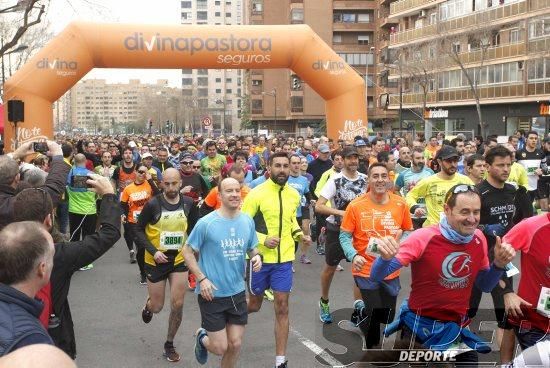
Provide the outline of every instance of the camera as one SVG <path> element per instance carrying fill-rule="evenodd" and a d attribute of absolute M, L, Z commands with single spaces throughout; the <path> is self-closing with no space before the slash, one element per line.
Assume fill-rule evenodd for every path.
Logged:
<path fill-rule="evenodd" d="M 44 154 L 48 152 L 49 149 L 47 143 L 45 142 L 33 142 L 33 148 L 34 152 L 40 153 Z"/>
<path fill-rule="evenodd" d="M 89 177 L 84 175 L 74 175 L 72 178 L 71 183 L 71 187 L 81 189 L 85 189 L 93 187 L 87 183 L 87 179 L 88 181 Z"/>

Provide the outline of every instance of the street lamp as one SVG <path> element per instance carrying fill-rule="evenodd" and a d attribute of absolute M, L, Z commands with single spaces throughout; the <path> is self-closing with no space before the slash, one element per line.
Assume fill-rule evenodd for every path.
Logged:
<path fill-rule="evenodd" d="M 277 116 L 277 92 L 276 88 L 272 88 L 274 89 L 270 92 L 262 92 L 262 95 L 266 95 L 274 97 L 274 123 L 273 130 L 276 135 Z"/>
<path fill-rule="evenodd" d="M 399 92 L 399 105 L 398 116 L 399 120 L 400 134 L 403 130 L 403 119 L 402 115 L 403 105 L 403 95 L 402 70 L 402 66 L 400 60 L 398 60 L 393 64 L 382 64 L 383 67 L 390 69 L 398 70 L 399 74 L 399 80 L 398 84 Z"/>
<path fill-rule="evenodd" d="M 4 94 L 5 74 L 5 70 L 4 57 L 5 55 L 9 55 L 13 53 L 17 53 L 22 51 L 28 48 L 28 46 L 26 45 L 21 45 L 16 48 L 10 51 L 3 54 L 2 55 L 1 61 L 2 65 L 2 95 Z M 3 47 L 3 37 L 1 40 L 1 47 Z"/>

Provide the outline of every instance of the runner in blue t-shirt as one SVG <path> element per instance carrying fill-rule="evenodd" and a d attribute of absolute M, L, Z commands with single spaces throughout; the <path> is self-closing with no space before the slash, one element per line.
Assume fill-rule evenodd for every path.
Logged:
<path fill-rule="evenodd" d="M 307 178 L 301 174 L 301 156 L 296 154 L 290 155 L 290 174 L 288 180 L 288 185 L 297 190 L 301 197 L 299 205 L 296 214 L 297 220 L 305 235 L 309 235 L 309 213 L 310 215 L 309 206 L 311 199 L 309 188 L 309 182 Z M 302 243 L 300 249 L 301 247 L 300 263 L 305 264 L 311 264 L 311 261 L 307 257 L 307 251 L 308 247 Z M 299 244 L 296 241 L 296 251 Z M 302 224 L 304 220 L 306 223 Z"/>
<path fill-rule="evenodd" d="M 220 209 L 209 214 L 198 221 L 190 235 L 183 250 L 184 258 L 190 270 L 197 277 L 197 285 L 195 292 L 199 294 L 198 299 L 202 322 L 196 333 L 195 355 L 198 362 L 203 365 L 207 360 L 208 352 L 223 356 L 224 366 L 235 366 L 239 354 L 241 342 L 248 316 L 245 292 L 245 253 L 251 258 L 251 266 L 254 272 L 259 271 L 262 265 L 261 256 L 257 251 L 258 240 L 253 220 L 248 216 L 240 212 L 241 197 L 240 193 L 241 187 L 237 180 L 228 177 L 219 184 L 219 196 L 222 204 Z M 200 253 L 198 264 L 193 253 Z"/>

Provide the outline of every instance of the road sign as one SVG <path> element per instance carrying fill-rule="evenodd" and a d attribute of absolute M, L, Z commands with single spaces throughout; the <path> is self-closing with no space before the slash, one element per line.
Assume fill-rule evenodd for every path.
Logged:
<path fill-rule="evenodd" d="M 212 129 L 212 119 L 208 116 L 206 116 L 202 118 L 202 123 L 205 129 Z"/>

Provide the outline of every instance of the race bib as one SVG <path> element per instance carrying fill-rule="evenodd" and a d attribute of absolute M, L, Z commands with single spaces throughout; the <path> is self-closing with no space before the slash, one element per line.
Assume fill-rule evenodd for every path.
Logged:
<path fill-rule="evenodd" d="M 141 211 L 133 211 L 133 218 L 136 223 L 137 223 L 140 215 Z"/>
<path fill-rule="evenodd" d="M 542 287 L 541 290 L 538 300 L 537 308 L 537 312 L 542 315 L 548 318 L 550 318 L 550 288 L 544 287 Z"/>
<path fill-rule="evenodd" d="M 166 232 L 162 231 L 160 235 L 160 247 L 167 250 L 179 250 L 183 247 L 184 237 L 184 232 Z"/>

